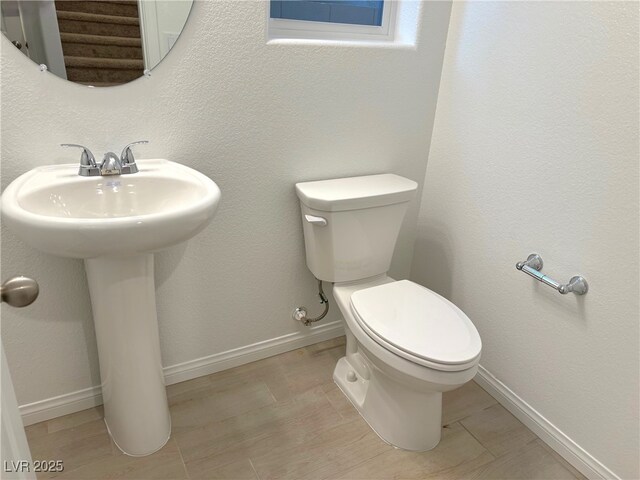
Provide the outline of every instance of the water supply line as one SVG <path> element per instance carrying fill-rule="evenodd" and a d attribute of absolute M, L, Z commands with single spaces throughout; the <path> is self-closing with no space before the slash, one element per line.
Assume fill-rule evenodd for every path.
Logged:
<path fill-rule="evenodd" d="M 329 302 L 326 296 L 323 291 L 322 280 L 316 279 L 318 282 L 318 295 L 320 299 L 320 304 L 324 304 L 324 311 L 318 317 L 312 318 L 307 318 L 307 311 L 305 307 L 299 307 L 295 309 L 292 316 L 295 320 L 300 321 L 306 326 L 308 326 L 315 322 L 322 320 L 327 314 L 329 310 Z"/>

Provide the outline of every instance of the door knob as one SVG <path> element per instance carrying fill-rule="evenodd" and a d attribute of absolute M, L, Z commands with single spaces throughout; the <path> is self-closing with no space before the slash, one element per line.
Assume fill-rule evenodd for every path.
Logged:
<path fill-rule="evenodd" d="M 0 286 L 0 297 L 2 302 L 5 302 L 14 307 L 24 307 L 29 305 L 35 301 L 39 293 L 39 287 L 37 282 L 30 278 L 22 276 L 17 276 L 9 279 Z"/>

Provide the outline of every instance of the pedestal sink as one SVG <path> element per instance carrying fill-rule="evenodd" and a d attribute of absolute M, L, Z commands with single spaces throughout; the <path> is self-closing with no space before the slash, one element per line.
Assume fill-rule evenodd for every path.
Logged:
<path fill-rule="evenodd" d="M 188 240 L 207 226 L 215 213 L 220 197 L 220 190 L 212 180 L 191 168 L 165 160 L 139 160 L 139 173 L 129 175 L 82 177 L 77 175 L 78 164 L 39 167 L 25 173 L 9 185 L 2 195 L 2 216 L 6 226 L 27 243 L 44 252 L 59 256 L 84 259 L 88 280 L 97 339 L 106 425 L 114 441 L 122 451 L 130 455 L 147 455 L 161 448 L 170 436 L 170 418 L 161 361 L 155 298 L 153 252 Z"/>

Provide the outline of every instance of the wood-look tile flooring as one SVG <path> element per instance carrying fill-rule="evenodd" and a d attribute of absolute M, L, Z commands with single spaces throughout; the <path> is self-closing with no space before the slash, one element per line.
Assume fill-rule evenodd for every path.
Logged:
<path fill-rule="evenodd" d="M 135 458 L 122 454 L 108 436 L 99 407 L 26 427 L 33 460 L 64 460 L 65 472 L 50 476 L 73 479 L 261 479 L 567 479 L 584 478 L 556 454 L 473 381 L 443 396 L 443 434 L 441 442 L 434 450 L 422 453 L 402 451 L 385 444 L 367 425 L 333 383 L 332 372 L 336 362 L 344 353 L 344 341 L 342 337 L 208 376 L 169 386 L 168 393 L 172 418 L 172 437 L 164 448 L 151 456 Z"/>

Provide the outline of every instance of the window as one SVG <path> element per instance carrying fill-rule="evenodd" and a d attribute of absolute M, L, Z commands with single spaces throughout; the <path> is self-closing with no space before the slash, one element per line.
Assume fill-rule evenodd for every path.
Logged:
<path fill-rule="evenodd" d="M 382 26 L 383 1 L 350 0 L 271 0 L 270 9 L 270 17 L 273 18 L 322 22 L 378 26 Z"/>
<path fill-rule="evenodd" d="M 269 27 L 269 39 L 298 39 L 352 41 L 393 41 L 393 38 L 397 0 L 271 0 L 268 5 Z"/>

